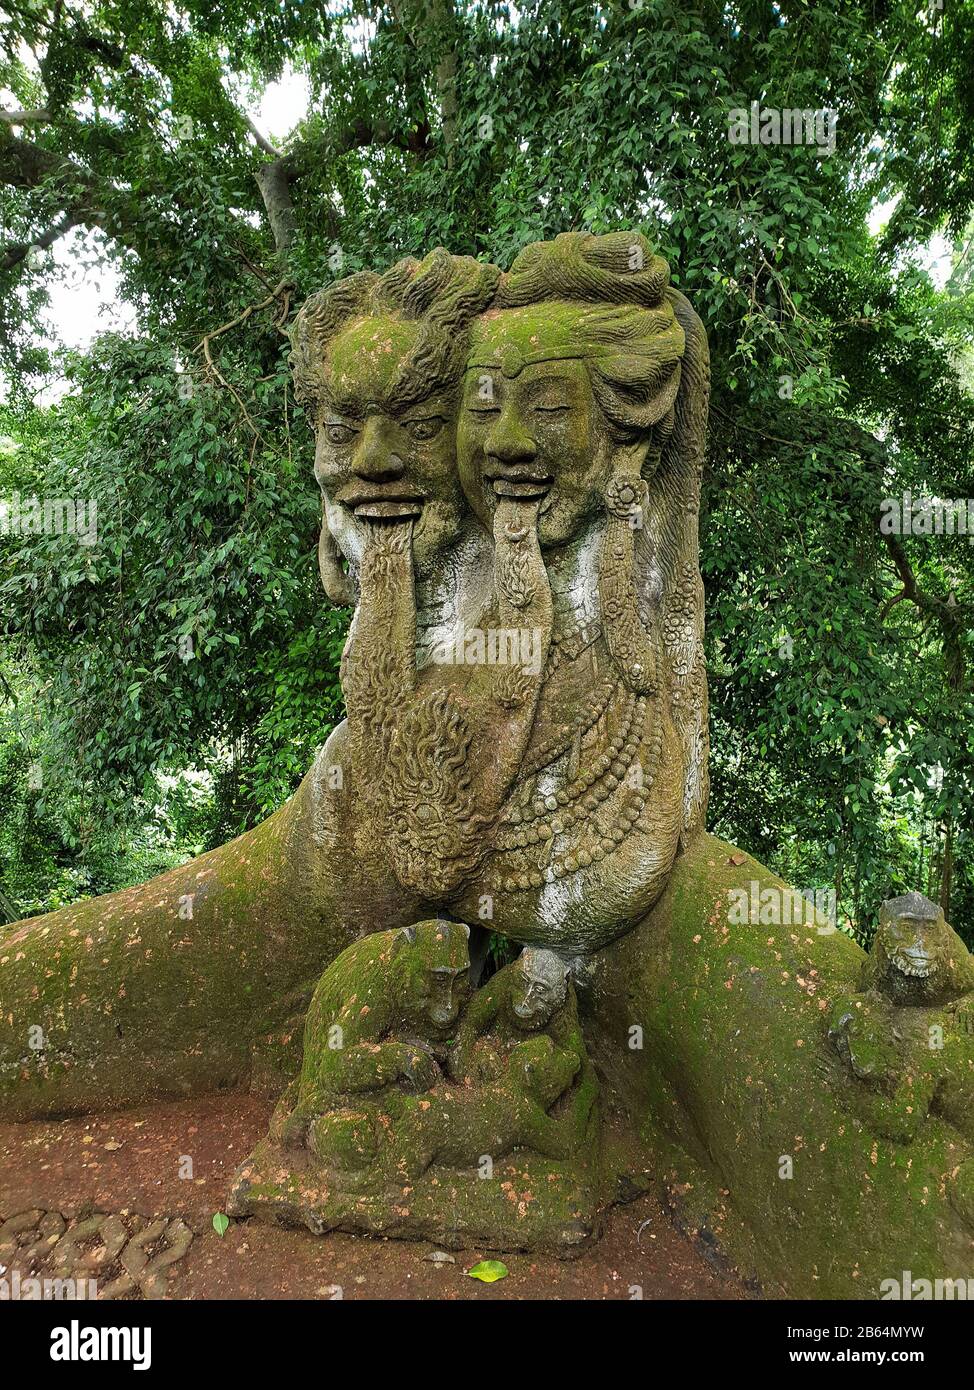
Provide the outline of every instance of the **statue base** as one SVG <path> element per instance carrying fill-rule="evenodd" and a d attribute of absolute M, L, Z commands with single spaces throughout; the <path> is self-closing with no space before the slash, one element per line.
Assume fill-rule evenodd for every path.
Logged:
<path fill-rule="evenodd" d="M 476 1170 L 435 1167 L 413 1183 L 362 1192 L 342 1191 L 341 1175 L 323 1175 L 312 1154 L 291 1152 L 266 1138 L 234 1175 L 226 1210 L 230 1216 L 252 1218 L 264 1223 L 306 1228 L 316 1235 L 333 1231 L 429 1242 L 445 1249 L 479 1248 L 500 1251 L 531 1251 L 573 1259 L 600 1237 L 607 1202 L 603 1197 L 598 1155 L 558 1162 L 527 1151 L 515 1151 L 494 1163 L 491 1175 L 482 1177 Z"/>
<path fill-rule="evenodd" d="M 403 930 L 373 934 L 350 947 L 325 971 L 315 990 L 305 1028 L 302 1071 L 281 1098 L 265 1138 L 234 1178 L 227 1210 L 232 1214 L 304 1226 L 316 1233 L 336 1230 L 570 1256 L 598 1236 L 603 1205 L 599 1085 L 586 1049 L 566 964 L 550 951 L 531 949 L 471 993 L 468 926 L 433 918 Z"/>

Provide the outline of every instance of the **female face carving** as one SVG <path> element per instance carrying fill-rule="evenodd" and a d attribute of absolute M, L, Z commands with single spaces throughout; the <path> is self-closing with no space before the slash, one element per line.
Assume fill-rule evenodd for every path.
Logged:
<path fill-rule="evenodd" d="M 457 427 L 457 458 L 461 484 L 473 511 L 489 529 L 499 498 L 512 497 L 539 502 L 539 539 L 545 548 L 563 544 L 577 534 L 586 520 L 599 512 L 599 496 L 605 484 L 613 447 L 593 395 L 586 365 L 565 346 L 563 329 L 551 316 L 552 305 L 489 313 L 474 326 Z"/>
<path fill-rule="evenodd" d="M 391 318 L 368 317 L 350 326 L 329 344 L 327 385 L 316 419 L 315 474 L 325 499 L 329 526 L 343 554 L 358 562 L 374 528 L 413 521 L 413 556 L 418 567 L 457 537 L 464 507 L 457 476 L 455 452 L 455 401 L 443 393 L 409 402 L 396 398 L 400 367 L 413 353 L 420 330 L 418 324 Z"/>

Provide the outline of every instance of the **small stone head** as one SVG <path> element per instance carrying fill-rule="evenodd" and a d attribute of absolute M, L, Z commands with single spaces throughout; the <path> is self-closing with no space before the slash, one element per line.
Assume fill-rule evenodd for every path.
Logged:
<path fill-rule="evenodd" d="M 923 895 L 912 892 L 882 903 L 874 949 L 880 980 L 899 1000 L 920 1003 L 934 1000 L 948 984 L 949 958 L 948 931 L 942 909 Z"/>
<path fill-rule="evenodd" d="M 432 919 L 401 929 L 396 952 L 405 951 L 407 994 L 404 1003 L 408 1021 L 423 1034 L 437 1036 L 446 1034 L 454 1025 L 468 997 L 470 988 L 469 927 L 463 923 Z"/>
<path fill-rule="evenodd" d="M 519 987 L 515 987 L 513 999 L 513 1012 L 522 1023 L 533 1028 L 543 1028 L 566 1002 L 568 990 L 568 966 L 553 951 L 526 946 L 518 960 Z"/>

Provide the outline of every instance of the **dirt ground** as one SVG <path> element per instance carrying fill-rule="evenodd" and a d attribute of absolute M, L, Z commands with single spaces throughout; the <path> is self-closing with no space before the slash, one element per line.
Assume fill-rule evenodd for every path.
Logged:
<path fill-rule="evenodd" d="M 731 1300 L 747 1296 L 732 1276 L 709 1263 L 705 1253 L 678 1232 L 654 1196 L 612 1210 L 600 1243 L 573 1262 L 515 1254 L 502 1255 L 509 1277 L 488 1286 L 466 1276 L 465 1270 L 492 1251 L 452 1251 L 456 1263 L 431 1263 L 432 1246 L 335 1234 L 320 1236 L 234 1221 L 220 1238 L 211 1222 L 222 1207 L 231 1174 L 266 1128 L 271 1106 L 237 1093 L 78 1119 L 0 1126 L 0 1222 L 29 1208 L 60 1212 L 68 1220 L 97 1211 L 126 1216 L 181 1218 L 196 1233 L 188 1252 L 167 1270 L 168 1296 L 175 1299 L 281 1299 L 296 1298 L 423 1299 L 631 1299 L 639 1288 L 644 1299 Z"/>

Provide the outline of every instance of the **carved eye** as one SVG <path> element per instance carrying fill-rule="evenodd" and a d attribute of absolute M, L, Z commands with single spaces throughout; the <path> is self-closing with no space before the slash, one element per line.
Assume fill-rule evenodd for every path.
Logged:
<path fill-rule="evenodd" d="M 431 439 L 440 431 L 444 422 L 441 417 L 430 417 L 425 419 L 412 420 L 404 422 L 406 428 L 411 438 L 417 441 L 423 441 Z"/>
<path fill-rule="evenodd" d="M 346 425 L 336 422 L 326 422 L 324 428 L 325 436 L 329 443 L 339 446 L 349 443 L 354 436 L 355 431 Z"/>
<path fill-rule="evenodd" d="M 533 407 L 536 413 L 548 413 L 555 414 L 569 411 L 572 408 L 566 404 L 537 404 Z"/>
<path fill-rule="evenodd" d="M 466 412 L 474 414 L 485 415 L 499 412 L 499 406 L 496 402 L 478 399 L 469 403 L 465 406 Z"/>

